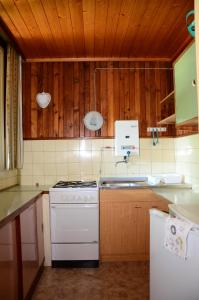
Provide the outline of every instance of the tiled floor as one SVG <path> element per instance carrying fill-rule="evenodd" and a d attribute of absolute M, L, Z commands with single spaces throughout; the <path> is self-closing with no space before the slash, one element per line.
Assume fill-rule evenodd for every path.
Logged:
<path fill-rule="evenodd" d="M 119 262 L 117 263 L 101 263 L 100 267 L 95 269 L 86 269 L 74 268 L 68 269 L 54 268 L 45 268 L 44 272 L 35 291 L 32 300 L 108 300 L 117 300 L 121 299 L 138 300 L 149 300 L 149 265 L 145 262 Z"/>

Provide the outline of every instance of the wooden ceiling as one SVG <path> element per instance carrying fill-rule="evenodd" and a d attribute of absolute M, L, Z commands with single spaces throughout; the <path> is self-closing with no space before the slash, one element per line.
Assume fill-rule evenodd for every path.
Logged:
<path fill-rule="evenodd" d="M 38 59 L 65 58 L 71 60 L 99 60 L 104 59 L 117 60 L 140 59 L 153 59 L 172 60 L 190 42 L 191 38 L 187 31 L 185 17 L 187 12 L 194 7 L 194 0 L 77 0 L 0 0 L 0 16 L 3 23 L 10 32 L 24 55 L 26 59 Z"/>

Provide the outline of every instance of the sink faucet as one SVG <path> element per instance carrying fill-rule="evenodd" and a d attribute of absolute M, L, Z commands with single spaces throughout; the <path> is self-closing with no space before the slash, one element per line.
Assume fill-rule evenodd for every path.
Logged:
<path fill-rule="evenodd" d="M 120 161 L 117 161 L 115 164 L 116 168 L 118 164 L 123 163 L 128 163 L 129 162 L 130 152 L 129 150 L 127 153 L 127 156 L 124 156 L 124 159 Z"/>

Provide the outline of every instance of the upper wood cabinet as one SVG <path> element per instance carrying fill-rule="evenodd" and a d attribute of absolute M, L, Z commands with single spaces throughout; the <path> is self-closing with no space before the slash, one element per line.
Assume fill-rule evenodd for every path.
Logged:
<path fill-rule="evenodd" d="M 196 62 L 195 43 L 193 43 L 177 60 L 174 65 L 174 70 L 175 92 L 175 102 L 176 120 L 176 124 L 192 124 L 198 121 L 198 108 L 197 104 L 196 81 Z"/>

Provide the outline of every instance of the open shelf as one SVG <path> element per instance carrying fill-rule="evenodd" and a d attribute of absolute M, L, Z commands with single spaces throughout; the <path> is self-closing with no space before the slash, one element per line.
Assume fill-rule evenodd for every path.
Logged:
<path fill-rule="evenodd" d="M 171 115 L 167 117 L 168 118 L 163 119 L 157 123 L 159 124 L 157 125 L 168 124 L 175 124 L 176 119 L 176 115 L 174 114 Z"/>
<path fill-rule="evenodd" d="M 171 98 L 171 99 L 174 98 L 174 89 L 173 91 L 160 101 L 160 105 L 161 104 L 167 100 Z"/>

